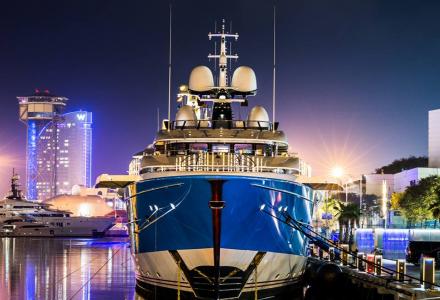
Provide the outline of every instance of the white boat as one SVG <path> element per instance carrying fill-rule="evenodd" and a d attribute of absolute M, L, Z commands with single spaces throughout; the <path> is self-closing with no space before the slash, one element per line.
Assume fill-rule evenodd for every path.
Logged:
<path fill-rule="evenodd" d="M 19 175 L 13 174 L 11 181 L 11 192 L 2 200 L 0 200 L 0 236 L 31 236 L 54 237 L 66 236 L 75 237 L 103 236 L 108 229 L 113 226 L 115 221 L 113 217 L 83 217 L 71 216 L 71 212 L 50 208 L 50 205 L 39 202 L 26 200 L 18 188 Z"/>

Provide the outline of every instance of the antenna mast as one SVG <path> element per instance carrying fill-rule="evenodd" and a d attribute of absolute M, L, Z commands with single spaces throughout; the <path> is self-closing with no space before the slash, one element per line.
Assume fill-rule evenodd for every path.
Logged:
<path fill-rule="evenodd" d="M 273 100 L 273 106 L 272 111 L 273 117 L 272 115 L 273 128 L 273 132 L 275 132 L 275 125 L 276 95 L 276 5 L 274 5 L 273 8 L 273 92 L 273 96 L 272 94 Z"/>
<path fill-rule="evenodd" d="M 210 41 L 214 37 L 220 37 L 220 50 L 219 54 L 209 54 L 208 57 L 209 59 L 213 58 L 214 60 L 217 59 L 219 60 L 219 76 L 218 85 L 220 88 L 224 88 L 228 86 L 227 73 L 227 67 L 228 59 L 239 59 L 237 54 L 231 55 L 233 54 L 227 54 L 227 46 L 226 48 L 227 43 L 226 38 L 235 38 L 235 40 L 238 40 L 239 35 L 225 32 L 225 21 L 223 18 L 222 22 L 221 31 L 222 32 L 210 33 L 208 35 Z"/>
<path fill-rule="evenodd" d="M 169 9 L 169 54 L 168 75 L 168 123 L 167 130 L 170 131 L 171 123 L 171 82 L 172 58 L 172 5 L 170 2 Z"/>

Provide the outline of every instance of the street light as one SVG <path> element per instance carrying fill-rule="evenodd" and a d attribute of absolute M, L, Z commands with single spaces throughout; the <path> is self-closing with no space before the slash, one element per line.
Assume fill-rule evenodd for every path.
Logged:
<path fill-rule="evenodd" d="M 344 175 L 344 171 L 341 166 L 337 166 L 333 167 L 333 168 L 331 172 L 331 175 L 336 178 L 339 178 L 343 176 Z"/>
<path fill-rule="evenodd" d="M 343 168 L 339 166 L 334 166 L 331 171 L 331 175 L 336 178 L 340 180 L 340 181 L 342 185 L 342 177 L 345 176 L 349 179 L 344 182 L 345 190 L 345 203 L 347 206 L 348 202 L 348 184 L 351 183 L 356 180 L 353 179 L 358 177 L 350 174 L 345 173 Z M 359 208 L 361 214 L 362 212 L 362 175 L 360 175 L 359 180 Z"/>

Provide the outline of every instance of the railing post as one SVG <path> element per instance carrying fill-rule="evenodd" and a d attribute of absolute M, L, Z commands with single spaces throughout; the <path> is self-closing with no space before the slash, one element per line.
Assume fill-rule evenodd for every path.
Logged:
<path fill-rule="evenodd" d="M 368 254 L 367 257 L 367 272 L 370 273 L 374 273 L 374 254 Z"/>
<path fill-rule="evenodd" d="M 434 258 L 424 257 L 422 258 L 421 271 L 421 276 L 420 280 L 422 285 L 425 289 L 431 289 L 432 285 L 435 284 L 435 262 Z"/>
<path fill-rule="evenodd" d="M 357 254 L 357 269 L 360 271 L 365 271 L 365 254 L 361 252 Z"/>
<path fill-rule="evenodd" d="M 331 262 L 332 260 L 332 263 L 335 259 L 335 251 L 334 247 L 330 247 L 329 250 L 329 258 Z"/>
<path fill-rule="evenodd" d="M 342 251 L 341 256 L 341 261 L 343 266 L 346 266 L 348 263 L 348 250 L 349 248 L 347 244 L 342 244 L 341 247 Z"/>

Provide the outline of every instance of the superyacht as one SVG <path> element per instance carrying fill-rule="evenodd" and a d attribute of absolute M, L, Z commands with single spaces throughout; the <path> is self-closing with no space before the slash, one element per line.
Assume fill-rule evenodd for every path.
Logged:
<path fill-rule="evenodd" d="M 97 181 L 100 186 L 127 186 L 126 195 L 131 247 L 135 261 L 138 290 L 153 299 L 199 299 L 287 299 L 303 291 L 300 284 L 305 270 L 309 240 L 303 231 L 292 228 L 286 220 L 296 220 L 306 226 L 310 226 L 313 206 L 312 190 L 296 180 L 308 169 L 297 156 L 288 152 L 289 146 L 285 135 L 276 122 L 271 122 L 265 107 L 254 105 L 245 119 L 233 117 L 249 105 L 249 98 L 257 94 L 257 79 L 252 67 L 239 66 L 231 73 L 229 61 L 238 59 L 238 55 L 230 53 L 229 39 L 238 39 L 238 34 L 225 31 L 224 23 L 219 32 L 209 33 L 208 38 L 218 40 L 219 49 L 208 57 L 213 60 L 218 73 L 216 77 L 208 66 L 197 66 L 191 71 L 188 83 L 180 86 L 177 96 L 178 110 L 174 121 L 164 120 L 151 146 L 133 157 L 130 175 L 101 175 Z"/>
<path fill-rule="evenodd" d="M 35 201 L 29 201 L 25 199 L 18 187 L 19 176 L 14 173 L 11 179 L 11 192 L 2 200 L 0 200 L 0 236 L 57 237 L 65 236 L 66 237 L 94 237 L 103 236 L 108 229 L 114 224 L 114 217 L 81 217 L 71 216 L 70 212 L 50 208 L 48 204 Z"/>

